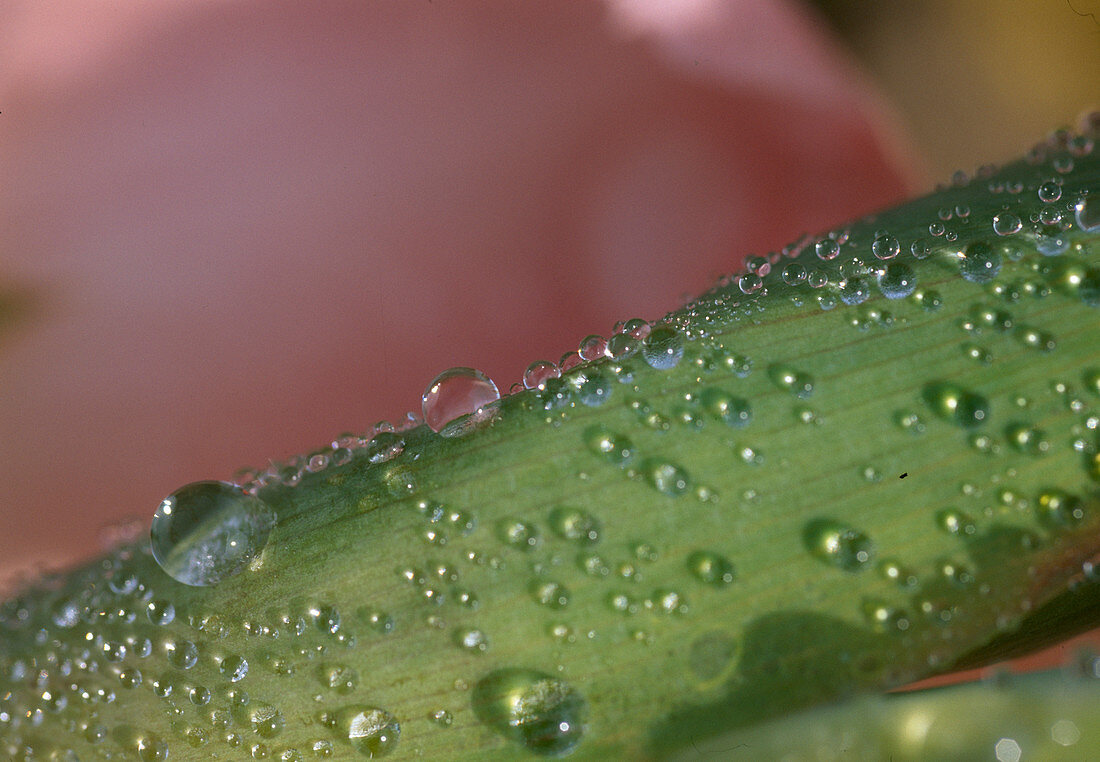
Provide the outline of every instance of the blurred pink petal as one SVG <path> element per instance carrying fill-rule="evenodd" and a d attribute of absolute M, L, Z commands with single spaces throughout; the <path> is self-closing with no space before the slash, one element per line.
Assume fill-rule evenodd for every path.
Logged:
<path fill-rule="evenodd" d="M 588 332 L 607 332 L 616 319 L 659 316 L 736 266 L 741 257 L 902 199 L 913 177 L 875 99 L 842 53 L 793 4 L 765 0 L 464 3 L 124 2 L 96 5 L 21 0 L 0 10 L 0 142 L 2 153 L 0 278 L 35 289 L 40 309 L 0 345 L 0 480 L 5 486 L 0 522 L 0 557 L 8 567 L 60 562 L 94 553 L 98 528 L 123 516 L 150 517 L 159 498 L 189 480 L 230 476 L 236 467 L 288 455 L 416 407 L 424 384 L 448 365 L 477 366 L 506 390 L 532 359 L 555 359 Z"/>

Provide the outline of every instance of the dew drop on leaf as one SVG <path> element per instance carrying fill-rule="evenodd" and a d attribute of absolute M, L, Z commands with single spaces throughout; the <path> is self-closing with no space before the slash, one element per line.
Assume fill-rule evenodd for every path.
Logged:
<path fill-rule="evenodd" d="M 532 753 L 545 756 L 557 756 L 570 753 L 582 740 L 585 703 L 581 695 L 567 682 L 538 671 L 518 668 L 507 668 L 492 672 L 476 682 L 471 697 L 473 710 L 479 721 Z"/>
<path fill-rule="evenodd" d="M 422 397 L 422 410 L 425 423 L 434 431 L 439 433 L 450 423 L 463 416 L 476 413 L 484 407 L 500 399 L 500 393 L 494 382 L 481 371 L 466 367 L 455 367 L 438 374 L 428 385 Z"/>
<path fill-rule="evenodd" d="M 846 571 L 858 571 L 868 567 L 873 559 L 874 552 L 871 540 L 863 533 L 856 529 L 836 521 L 825 519 L 813 519 L 806 524 L 803 531 L 803 539 L 805 546 L 815 558 Z"/>
<path fill-rule="evenodd" d="M 150 533 L 153 556 L 164 571 L 179 582 L 192 586 L 214 586 L 224 578 L 237 574 L 265 548 L 275 521 L 275 512 L 259 498 L 244 493 L 236 486 L 225 482 L 203 481 L 184 486 L 163 500 L 154 516 Z"/>
<path fill-rule="evenodd" d="M 335 721 L 336 730 L 361 754 L 369 758 L 378 758 L 393 752 L 397 745 L 400 735 L 400 725 L 392 714 L 380 708 L 366 705 L 352 705 L 343 708 L 336 712 Z"/>

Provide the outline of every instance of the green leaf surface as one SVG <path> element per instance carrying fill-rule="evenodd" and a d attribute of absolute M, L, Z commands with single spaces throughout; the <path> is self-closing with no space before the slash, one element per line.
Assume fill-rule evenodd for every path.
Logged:
<path fill-rule="evenodd" d="M 76 758 L 291 759 L 372 755 L 396 759 L 667 758 L 727 733 L 783 735 L 785 726 L 762 725 L 805 708 L 892 687 L 1070 632 L 1095 621 L 1092 564 L 1100 552 L 1097 439 L 1100 416 L 1100 157 L 1093 133 L 1057 133 L 1022 161 L 747 263 L 749 269 L 657 324 L 644 341 L 616 338 L 612 353 L 452 424 L 443 436 L 426 427 L 378 434 L 361 448 L 314 452 L 247 485 L 278 517 L 262 550 L 247 565 L 227 557 L 264 540 L 266 525 L 242 523 L 203 574 L 228 575 L 213 587 L 188 587 L 168 577 L 141 543 L 26 591 L 0 612 L 0 750 L 16 759 Z M 862 730 L 898 732 L 895 714 L 882 709 Z M 195 552 L 193 535 L 166 540 L 175 559 Z M 1052 607 L 1065 613 L 1039 622 L 1031 615 Z"/>

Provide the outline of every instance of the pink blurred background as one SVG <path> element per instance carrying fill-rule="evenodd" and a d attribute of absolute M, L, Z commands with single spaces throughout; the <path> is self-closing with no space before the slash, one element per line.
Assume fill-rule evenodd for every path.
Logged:
<path fill-rule="evenodd" d="M 1090 104 L 1068 85 L 1065 69 L 1017 82 L 1039 105 L 996 100 L 988 68 L 972 61 L 974 24 L 988 24 L 987 45 L 1008 44 L 1045 15 L 969 20 L 951 4 L 923 2 L 925 30 L 909 11 L 858 13 L 841 0 L 809 6 L 789 0 L 576 0 L 572 2 L 419 2 L 402 4 L 123 0 L 108 4 L 10 0 L 0 7 L 0 479 L 0 573 L 54 566 L 97 553 L 102 528 L 131 516 L 146 521 L 163 495 L 190 480 L 229 477 L 240 467 L 289 456 L 418 407 L 422 389 L 437 372 L 455 364 L 478 367 L 506 391 L 532 359 L 556 359 L 587 333 L 607 333 L 616 319 L 661 316 L 741 261 L 844 219 L 896 203 L 952 169 L 1007 158 Z M 1071 66 L 1086 72 L 1100 54 L 1084 52 Z M 985 110 L 968 123 L 961 112 L 977 100 Z M 877 15 L 881 37 L 859 27 Z M 1066 93 L 1066 103 L 1048 104 L 1050 90 Z"/>

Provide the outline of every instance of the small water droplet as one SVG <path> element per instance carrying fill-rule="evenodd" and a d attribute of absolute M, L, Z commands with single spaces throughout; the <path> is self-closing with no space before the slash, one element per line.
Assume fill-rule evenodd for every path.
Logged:
<path fill-rule="evenodd" d="M 1005 433 L 1008 443 L 1017 451 L 1032 455 L 1043 455 L 1050 449 L 1050 443 L 1041 430 L 1025 423 L 1013 422 L 1006 427 Z"/>
<path fill-rule="evenodd" d="M 1062 190 L 1060 185 L 1055 181 L 1048 181 L 1039 185 L 1037 193 L 1040 200 L 1044 203 L 1052 203 L 1058 201 L 1062 195 Z"/>
<path fill-rule="evenodd" d="M 600 535 L 600 523 L 594 517 L 578 508 L 561 506 L 552 510 L 549 517 L 549 523 L 552 530 L 561 538 L 580 544 L 593 544 L 599 541 Z"/>
<path fill-rule="evenodd" d="M 383 431 L 374 435 L 365 446 L 364 451 L 370 463 L 380 463 L 387 462 L 395 458 L 403 452 L 406 443 L 397 433 Z"/>
<path fill-rule="evenodd" d="M 941 418 L 964 428 L 972 428 L 983 424 L 989 417 L 989 403 L 984 397 L 949 382 L 931 382 L 924 387 L 922 397 L 931 409 Z"/>
<path fill-rule="evenodd" d="M 784 267 L 781 274 L 783 281 L 787 284 L 792 286 L 800 284 L 806 280 L 807 276 L 807 270 L 803 265 L 796 263 L 790 263 Z"/>
<path fill-rule="evenodd" d="M 498 733 L 535 754 L 547 756 L 561 756 L 573 751 L 582 739 L 585 703 L 580 694 L 568 683 L 544 673 L 529 669 L 507 668 L 492 672 L 479 680 L 472 691 L 471 702 L 475 714 L 480 721 Z"/>
<path fill-rule="evenodd" d="M 382 757 L 394 751 L 398 743 L 400 735 L 400 725 L 394 716 L 381 708 L 356 703 L 342 708 L 335 713 L 334 721 L 335 729 L 359 752 L 369 758 Z"/>
<path fill-rule="evenodd" d="M 1075 220 L 1078 226 L 1082 231 L 1089 232 L 1096 232 L 1100 231 L 1100 194 L 1092 194 L 1079 201 L 1075 206 Z"/>
<path fill-rule="evenodd" d="M 1063 528 L 1073 526 L 1083 521 L 1085 517 L 1084 503 L 1076 496 L 1061 490 L 1052 488 L 1044 490 L 1038 497 L 1038 514 L 1041 521 L 1052 528 Z"/>
<path fill-rule="evenodd" d="M 530 587 L 531 594 L 536 602 L 551 609 L 559 610 L 566 607 L 570 599 L 570 593 L 561 583 L 554 581 L 535 581 Z"/>
<path fill-rule="evenodd" d="M 881 292 L 887 299 L 901 299 L 912 294 L 916 286 L 916 277 L 911 267 L 905 263 L 896 262 L 887 265 L 877 281 Z"/>
<path fill-rule="evenodd" d="M 246 659 L 236 654 L 230 654 L 223 657 L 219 665 L 219 670 L 222 675 L 232 683 L 242 680 L 248 673 L 249 666 Z"/>
<path fill-rule="evenodd" d="M 584 433 L 584 440 L 589 450 L 616 465 L 623 465 L 633 457 L 634 452 L 633 445 L 627 437 L 613 432 L 598 423 L 586 429 Z"/>
<path fill-rule="evenodd" d="M 488 405 L 500 399 L 500 394 L 494 382 L 486 375 L 478 370 L 466 367 L 455 367 L 438 374 L 427 387 L 422 397 L 422 410 L 425 423 L 435 432 L 442 433 L 449 424 L 466 415 L 473 415 Z"/>
<path fill-rule="evenodd" d="M 153 556 L 162 569 L 177 581 L 190 586 L 213 586 L 225 578 L 237 574 L 264 549 L 276 520 L 274 511 L 257 497 L 246 494 L 235 485 L 224 482 L 204 481 L 189 484 L 174 492 L 162 501 L 153 519 L 150 535 Z"/>
<path fill-rule="evenodd" d="M 976 526 L 972 518 L 967 514 L 955 508 L 946 508 L 937 512 L 935 517 L 936 523 L 941 529 L 950 534 L 962 536 L 965 535 L 973 535 L 976 530 Z"/>
<path fill-rule="evenodd" d="M 647 364 L 658 370 L 667 370 L 676 366 L 680 361 L 683 355 L 684 349 L 683 337 L 673 328 L 667 325 L 658 325 L 652 329 L 644 341 L 642 348 L 642 354 Z"/>
<path fill-rule="evenodd" d="M 544 389 L 547 381 L 560 377 L 561 371 L 555 363 L 548 361 L 535 361 L 528 366 L 523 375 L 523 385 L 528 389 Z"/>
<path fill-rule="evenodd" d="M 807 523 L 803 532 L 803 540 L 806 548 L 817 558 L 845 571 L 858 571 L 868 567 L 874 556 L 873 546 L 869 538 L 862 532 L 836 521 L 825 519 L 814 519 Z"/>
<path fill-rule="evenodd" d="M 798 371 L 788 365 L 778 364 L 769 367 L 768 372 L 769 377 L 776 386 L 801 398 L 808 398 L 813 394 L 814 386 L 812 377 L 808 374 Z"/>
<path fill-rule="evenodd" d="M 654 459 L 649 459 L 641 464 L 641 471 L 647 481 L 661 493 L 672 496 L 679 496 L 686 492 L 690 485 L 690 480 L 687 473 L 680 467 L 670 462 Z"/>
<path fill-rule="evenodd" d="M 732 563 L 726 558 L 720 554 L 708 551 L 695 551 L 688 556 L 687 567 L 690 573 L 698 579 L 706 584 L 723 587 L 732 583 L 734 579 L 734 568 Z"/>
<path fill-rule="evenodd" d="M 819 259 L 827 261 L 835 259 L 839 255 L 840 249 L 839 244 L 834 240 L 830 238 L 826 238 L 816 242 L 815 247 L 815 253 Z"/>
<path fill-rule="evenodd" d="M 335 691 L 340 694 L 347 694 L 352 692 L 356 689 L 359 680 L 358 673 L 353 668 L 341 663 L 323 663 L 318 666 L 317 672 L 318 678 L 322 686 Z"/>
<path fill-rule="evenodd" d="M 748 425 L 752 419 L 752 410 L 748 401 L 730 394 L 724 390 L 716 387 L 710 387 L 703 390 L 698 397 L 700 407 L 711 416 L 734 428 L 741 428 Z"/>
<path fill-rule="evenodd" d="M 487 637 L 483 631 L 475 628 L 460 628 L 454 632 L 454 641 L 457 646 L 463 650 L 475 653 L 482 653 L 488 650 L 489 646 Z"/>
<path fill-rule="evenodd" d="M 1005 236 L 1012 235 L 1019 232 L 1022 228 L 1022 222 L 1019 216 L 1010 212 L 1005 211 L 995 215 L 992 220 L 992 227 L 995 233 L 1000 236 Z"/>
<path fill-rule="evenodd" d="M 884 260 L 894 259 L 900 252 L 900 243 L 897 238 L 889 235 L 880 235 L 873 240 L 872 247 L 872 252 L 877 259 Z"/>
<path fill-rule="evenodd" d="M 968 281 L 981 284 L 989 282 L 999 273 L 1002 263 L 1001 255 L 988 244 L 980 241 L 969 244 L 959 258 L 960 275 Z"/>
<path fill-rule="evenodd" d="M 593 334 L 585 337 L 580 343 L 578 349 L 578 353 L 582 360 L 587 361 L 593 361 L 606 356 L 608 343 L 604 337 Z"/>

